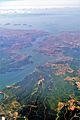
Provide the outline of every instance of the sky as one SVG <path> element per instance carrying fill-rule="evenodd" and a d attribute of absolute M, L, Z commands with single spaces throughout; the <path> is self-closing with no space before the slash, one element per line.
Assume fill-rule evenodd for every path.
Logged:
<path fill-rule="evenodd" d="M 0 9 L 8 9 L 6 10 L 11 9 L 21 9 L 36 8 L 51 8 L 66 7 L 80 7 L 80 0 L 0 0 Z"/>

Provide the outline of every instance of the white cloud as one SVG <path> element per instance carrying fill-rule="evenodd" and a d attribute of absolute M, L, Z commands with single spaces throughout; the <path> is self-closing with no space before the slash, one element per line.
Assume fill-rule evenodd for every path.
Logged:
<path fill-rule="evenodd" d="M 0 3 L 0 9 L 20 9 L 35 8 L 44 8 L 59 7 L 65 7 L 72 6 L 77 7 L 75 6 L 80 6 L 80 0 L 18 0 L 14 1 L 15 0 L 11 1 L 5 2 Z"/>

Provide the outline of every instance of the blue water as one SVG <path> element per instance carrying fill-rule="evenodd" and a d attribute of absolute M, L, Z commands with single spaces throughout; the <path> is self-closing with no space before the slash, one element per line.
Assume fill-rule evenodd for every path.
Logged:
<path fill-rule="evenodd" d="M 80 15 L 78 14 L 73 15 L 69 14 L 69 15 L 67 14 L 61 15 L 57 14 L 59 15 L 12 15 L 14 16 L 10 15 L 0 15 L 0 26 L 1 28 L 18 29 L 27 29 L 25 30 L 33 29 L 45 31 L 49 32 L 55 35 L 61 33 L 59 32 L 67 31 L 71 31 L 69 30 L 73 31 L 80 30 Z M 49 58 L 45 55 L 34 52 L 32 52 L 32 48 L 28 48 L 26 49 L 27 53 L 29 51 L 32 56 L 32 58 L 31 58 L 34 62 L 34 64 L 33 65 L 29 65 L 25 66 L 23 70 L 21 71 L 17 71 L 15 75 L 15 72 L 12 72 L 4 74 L 0 74 L 0 90 L 6 86 L 6 85 L 14 83 L 21 80 L 27 75 L 33 71 L 36 66 L 44 64 L 48 59 L 54 59 L 49 57 Z M 21 51 L 21 52 L 25 52 L 25 49 Z M 36 46 L 37 45 L 33 45 L 34 49 Z"/>

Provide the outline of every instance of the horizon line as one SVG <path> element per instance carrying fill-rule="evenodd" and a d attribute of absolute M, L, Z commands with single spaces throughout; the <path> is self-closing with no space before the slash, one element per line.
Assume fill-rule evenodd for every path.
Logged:
<path fill-rule="evenodd" d="M 80 6 L 55 6 L 53 7 L 49 6 L 47 7 L 43 6 L 41 7 L 33 7 L 21 8 L 0 8 L 0 10 L 21 10 L 34 9 L 53 9 L 58 8 L 56 9 L 61 8 L 80 8 Z"/>

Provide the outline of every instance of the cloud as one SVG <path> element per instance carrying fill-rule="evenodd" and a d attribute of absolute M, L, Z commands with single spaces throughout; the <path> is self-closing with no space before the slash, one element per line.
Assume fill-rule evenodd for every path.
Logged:
<path fill-rule="evenodd" d="M 35 8 L 47 8 L 62 7 L 71 7 L 71 6 L 75 7 L 79 7 L 80 5 L 80 0 L 8 0 L 10 1 L 7 0 L 8 1 L 6 2 L 0 2 L 0 9 L 20 9 Z M 3 0 L 3 1 L 7 1 L 5 0 Z"/>

